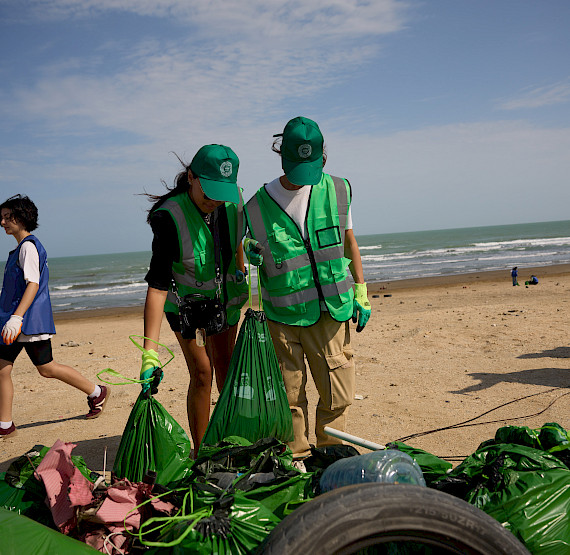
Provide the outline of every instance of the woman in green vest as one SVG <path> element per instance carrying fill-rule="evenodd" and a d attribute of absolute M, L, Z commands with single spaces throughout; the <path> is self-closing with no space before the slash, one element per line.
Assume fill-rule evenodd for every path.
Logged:
<path fill-rule="evenodd" d="M 243 200 L 237 182 L 239 160 L 231 148 L 221 145 L 205 145 L 198 151 L 191 162 L 175 177 L 175 186 L 162 196 L 148 195 L 154 202 L 147 219 L 153 230 L 152 256 L 149 270 L 145 278 L 148 284 L 144 315 L 144 347 L 141 376 L 148 379 L 160 365 L 156 350 L 159 337 L 163 312 L 182 349 L 190 375 L 187 403 L 189 426 L 196 455 L 208 424 L 210 412 L 212 379 L 215 372 L 218 391 L 223 387 L 235 341 L 240 310 L 247 298 L 247 284 L 244 278 L 243 252 L 241 248 L 243 221 Z M 182 330 L 179 312 L 179 301 L 192 294 L 218 300 L 222 303 L 227 316 L 227 327 L 219 333 L 207 337 L 197 323 Z M 151 386 L 143 384 L 143 391 Z"/>

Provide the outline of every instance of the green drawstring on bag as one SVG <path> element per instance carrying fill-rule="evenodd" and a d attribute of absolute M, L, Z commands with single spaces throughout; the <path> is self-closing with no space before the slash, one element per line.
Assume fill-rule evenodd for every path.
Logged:
<path fill-rule="evenodd" d="M 146 379 L 137 379 L 129 378 L 118 372 L 110 368 L 107 368 L 96 374 L 99 380 L 110 385 L 116 385 L 145 384 L 154 382 L 156 378 L 154 375 Z M 174 353 L 167 346 L 140 335 L 133 335 L 135 334 L 129 336 L 129 338 L 134 345 L 143 352 L 145 352 L 144 348 L 134 339 L 136 338 L 143 339 L 148 339 L 167 350 L 171 357 L 163 364 L 161 364 L 161 370 L 163 370 L 175 357 Z M 112 376 L 117 378 L 123 381 L 110 381 L 101 377 L 105 375 Z"/>

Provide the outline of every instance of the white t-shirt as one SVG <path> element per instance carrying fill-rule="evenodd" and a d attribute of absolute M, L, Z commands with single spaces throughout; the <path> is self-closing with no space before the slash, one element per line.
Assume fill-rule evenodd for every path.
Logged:
<path fill-rule="evenodd" d="M 35 244 L 31 241 L 26 241 L 21 246 L 19 254 L 18 264 L 23 271 L 26 284 L 33 283 L 37 283 L 39 286 L 40 279 L 39 254 Z M 18 342 L 29 342 L 49 339 L 53 336 L 49 334 L 26 335 L 21 332 L 17 339 Z"/>
<path fill-rule="evenodd" d="M 308 206 L 308 202 L 311 190 L 311 186 L 304 186 L 297 190 L 289 190 L 282 186 L 278 178 L 265 185 L 266 189 L 269 194 L 289 216 L 290 216 L 300 229 L 303 239 L 306 239 L 307 233 L 305 226 L 305 220 Z M 349 207 L 346 225 L 346 229 L 352 229 L 352 225 L 351 208 Z"/>

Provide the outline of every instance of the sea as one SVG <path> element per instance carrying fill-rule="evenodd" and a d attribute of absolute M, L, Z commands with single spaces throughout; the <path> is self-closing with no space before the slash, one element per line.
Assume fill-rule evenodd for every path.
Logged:
<path fill-rule="evenodd" d="M 563 221 L 439 230 L 396 233 L 357 236 L 362 258 L 366 282 L 391 282 L 404 279 L 469 273 L 478 271 L 509 270 L 514 266 L 527 267 L 570 263 L 570 221 Z M 144 277 L 147 271 L 151 253 L 142 252 L 49 258 L 50 280 L 50 293 L 54 312 L 59 312 L 121 307 L 143 306 L 147 287 Z M 255 271 L 252 271 L 252 285 L 257 292 Z"/>

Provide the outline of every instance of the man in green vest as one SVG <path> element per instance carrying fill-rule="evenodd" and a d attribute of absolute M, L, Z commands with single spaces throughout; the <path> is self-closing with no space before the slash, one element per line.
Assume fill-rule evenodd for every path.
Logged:
<path fill-rule="evenodd" d="M 323 173 L 326 157 L 323 137 L 317 124 L 308 118 L 298 117 L 288 122 L 280 139 L 274 141 L 273 150 L 280 154 L 284 175 L 263 186 L 246 205 L 249 233 L 244 243 L 246 254 L 251 263 L 258 266 L 263 306 L 282 372 L 291 410 L 295 437 L 289 445 L 296 460 L 310 455 L 308 436 L 308 404 L 305 387 L 307 380 L 306 359 L 320 397 L 316 410 L 315 432 L 318 447 L 342 442 L 324 432 L 325 425 L 344 432 L 347 409 L 354 397 L 355 372 L 348 320 L 358 321 L 357 331 L 362 331 L 370 316 L 371 309 L 364 280 L 361 257 L 352 227 L 351 209 L 352 192 L 349 181 Z M 348 267 L 355 283 L 353 288 L 347 269 Z"/>

